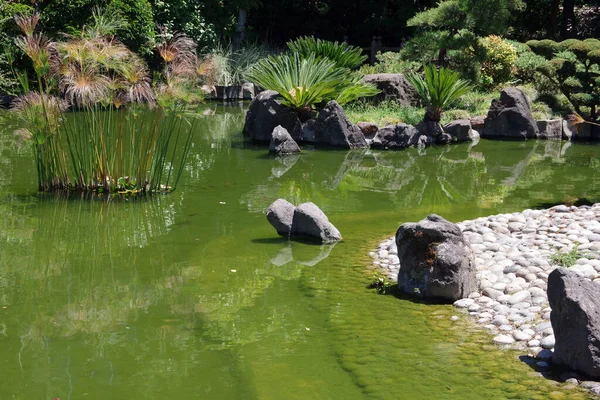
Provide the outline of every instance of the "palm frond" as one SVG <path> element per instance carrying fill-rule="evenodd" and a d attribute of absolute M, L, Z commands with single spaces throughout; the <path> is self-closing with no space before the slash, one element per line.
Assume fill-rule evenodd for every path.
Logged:
<path fill-rule="evenodd" d="M 314 38 L 313 36 L 307 36 L 298 38 L 287 43 L 288 48 L 293 52 L 299 54 L 301 58 L 306 58 L 313 56 L 318 61 L 323 59 L 327 59 L 335 63 L 336 68 L 343 68 L 354 69 L 361 65 L 368 58 L 363 53 L 361 48 L 349 45 L 345 43 L 332 42 Z"/>

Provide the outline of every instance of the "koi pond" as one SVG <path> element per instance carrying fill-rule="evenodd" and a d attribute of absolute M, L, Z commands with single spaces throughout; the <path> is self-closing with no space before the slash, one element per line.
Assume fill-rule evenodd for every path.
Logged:
<path fill-rule="evenodd" d="M 433 211 L 454 222 L 493 214 L 545 207 L 564 202 L 595 202 L 600 198 L 600 145 L 540 141 L 514 142 L 491 141 L 398 152 L 305 150 L 302 155 L 276 159 L 269 156 L 267 148 L 250 145 L 241 135 L 245 112 L 241 106 L 210 105 L 204 106 L 186 168 L 175 193 L 142 197 L 105 197 L 38 193 L 34 159 L 30 147 L 18 148 L 8 114 L 0 126 L 0 319 L 1 399 L 395 399 L 584 399 L 588 393 L 542 377 L 518 358 L 526 353 L 499 349 L 490 342 L 492 337 L 451 306 L 433 306 L 379 294 L 368 286 L 373 279 L 369 253 L 381 240 L 392 235 L 401 223 L 420 220 Z M 264 215 L 269 204 L 280 196 L 294 203 L 315 202 L 344 235 L 344 241 L 330 247 L 291 242 L 277 236 Z"/>

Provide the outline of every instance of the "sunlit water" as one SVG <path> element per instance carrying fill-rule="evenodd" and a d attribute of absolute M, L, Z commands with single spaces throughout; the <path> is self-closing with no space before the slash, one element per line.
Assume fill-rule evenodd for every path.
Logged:
<path fill-rule="evenodd" d="M 466 317 L 451 323 L 452 307 L 419 304 L 377 294 L 367 287 L 373 277 L 368 252 L 382 239 L 394 233 L 400 223 L 419 220 L 433 211 L 453 221 L 582 199 L 594 202 L 600 195 L 600 146 L 554 142 L 490 142 L 400 152 L 306 150 L 299 158 L 272 159 L 265 148 L 250 146 L 240 136 L 245 112 L 239 107 L 210 106 L 217 113 L 203 117 L 197 132 L 188 167 L 176 192 L 137 200 L 78 199 L 36 194 L 35 166 L 30 150 L 15 146 L 10 120 L 0 127 L 0 399 L 510 399 L 585 398 L 586 394 L 540 377 L 519 359 L 521 352 L 500 350 L 490 344 L 490 336 L 474 327 Z M 297 204 L 309 200 L 319 205 L 343 234 L 344 241 L 330 248 L 281 240 L 263 216 L 268 205 L 280 196 Z"/>

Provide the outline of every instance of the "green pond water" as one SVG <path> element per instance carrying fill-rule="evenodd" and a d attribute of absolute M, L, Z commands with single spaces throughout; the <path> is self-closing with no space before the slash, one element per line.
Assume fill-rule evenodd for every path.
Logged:
<path fill-rule="evenodd" d="M 427 305 L 378 294 L 367 287 L 373 278 L 368 252 L 405 222 L 418 220 L 433 212 L 455 221 L 584 199 L 592 202 L 600 197 L 600 146 L 549 142 L 492 142 L 397 152 L 307 150 L 298 158 L 272 159 L 265 148 L 246 144 L 241 135 L 244 117 L 243 108 L 208 105 L 197 132 L 189 163 L 176 192 L 144 199 L 69 198 L 36 192 L 36 173 L 31 151 L 16 147 L 9 118 L 0 128 L 0 399 L 511 399 L 586 398 L 586 392 L 565 389 L 564 384 L 542 378 L 518 358 L 523 352 L 500 350 L 491 344 L 491 337 L 450 306 Z M 280 196 L 296 204 L 310 200 L 320 206 L 342 233 L 345 240 L 332 247 L 289 242 L 278 237 L 263 215 L 269 204 Z M 458 313 L 462 319 L 451 323 L 450 316 Z"/>

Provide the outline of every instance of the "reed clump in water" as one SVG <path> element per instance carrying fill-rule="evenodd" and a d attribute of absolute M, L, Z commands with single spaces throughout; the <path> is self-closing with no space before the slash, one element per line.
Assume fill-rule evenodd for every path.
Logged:
<path fill-rule="evenodd" d="M 32 61 L 37 78 L 38 88 L 16 99 L 12 108 L 23 126 L 15 132 L 21 142 L 29 142 L 33 146 L 38 174 L 39 191 L 67 190 L 108 192 L 150 192 L 174 190 L 183 170 L 190 149 L 197 116 L 188 111 L 190 102 L 201 100 L 192 88 L 196 72 L 196 45 L 192 40 L 180 34 L 169 36 L 163 29 L 157 49 L 164 62 L 164 68 L 156 86 L 151 84 L 148 69 L 144 61 L 118 40 L 115 35 L 127 23 L 117 14 L 108 14 L 95 10 L 93 25 L 84 28 L 79 36 L 68 36 L 62 41 L 51 41 L 35 31 L 39 19 L 38 15 L 14 18 L 25 35 L 16 42 Z M 70 107 L 76 111 L 67 118 L 65 111 Z"/>

